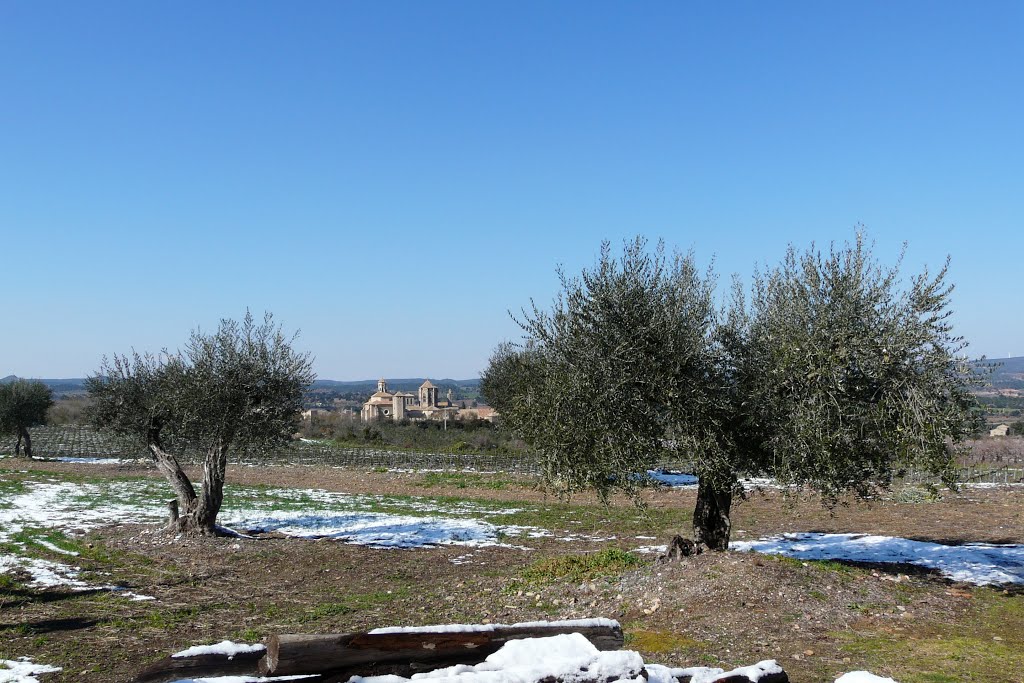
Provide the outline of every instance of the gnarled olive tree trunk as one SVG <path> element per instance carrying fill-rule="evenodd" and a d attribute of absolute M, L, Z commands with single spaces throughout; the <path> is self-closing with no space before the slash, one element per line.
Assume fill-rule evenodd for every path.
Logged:
<path fill-rule="evenodd" d="M 726 484 L 718 483 L 701 476 L 698 484 L 697 499 L 693 517 L 694 543 L 712 550 L 723 551 L 728 549 L 731 530 L 730 514 L 733 495 L 733 482 Z"/>
<path fill-rule="evenodd" d="M 15 449 L 15 455 L 20 456 L 24 452 L 25 457 L 31 459 L 32 457 L 32 447 L 30 434 L 27 428 L 23 426 L 18 426 L 18 436 Z"/>
<path fill-rule="evenodd" d="M 219 443 L 208 450 L 203 467 L 203 478 L 201 494 L 197 495 L 195 488 L 175 456 L 162 447 L 158 431 L 150 431 L 148 447 L 158 469 L 167 479 L 175 493 L 176 499 L 169 503 L 168 531 L 190 535 L 217 535 L 216 518 L 222 505 L 228 445 Z"/>

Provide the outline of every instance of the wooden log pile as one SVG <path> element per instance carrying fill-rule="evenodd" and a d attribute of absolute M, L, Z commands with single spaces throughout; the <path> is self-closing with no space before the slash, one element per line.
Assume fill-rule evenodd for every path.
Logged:
<path fill-rule="evenodd" d="M 478 665 L 510 641 L 579 633 L 599 651 L 620 650 L 624 643 L 623 631 L 616 622 L 605 620 L 542 622 L 528 624 L 431 627 L 408 629 L 380 629 L 368 632 L 320 635 L 292 634 L 273 635 L 266 639 L 264 650 L 232 654 L 206 654 L 168 657 L 148 667 L 132 679 L 133 683 L 158 683 L 179 679 L 230 675 L 269 676 L 313 676 L 302 680 L 320 683 L 343 683 L 353 676 L 397 675 L 408 678 L 414 674 L 456 665 Z M 721 683 L 789 683 L 783 671 L 781 675 L 760 673 L 755 680 L 743 675 L 721 678 Z M 689 683 L 689 676 L 673 679 L 680 683 Z M 545 683 L 558 683 L 554 679 Z"/>

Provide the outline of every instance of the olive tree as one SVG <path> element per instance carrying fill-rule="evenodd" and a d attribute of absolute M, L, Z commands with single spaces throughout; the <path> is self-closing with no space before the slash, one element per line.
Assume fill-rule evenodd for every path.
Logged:
<path fill-rule="evenodd" d="M 791 246 L 781 264 L 755 276 L 748 307 L 741 296 L 735 296 L 729 322 L 723 326 L 723 337 L 730 338 L 730 383 L 736 397 L 735 441 L 746 453 L 736 455 L 746 473 L 768 475 L 786 484 L 807 486 L 819 492 L 825 505 L 834 505 L 845 492 L 868 498 L 913 467 L 928 471 L 950 486 L 954 483 L 956 446 L 974 432 L 976 420 L 970 386 L 978 381 L 964 353 L 966 342 L 952 331 L 948 262 L 935 274 L 925 271 L 906 279 L 901 276 L 902 253 L 894 266 L 881 266 L 861 233 L 853 244 L 830 247 L 827 253 L 813 248 L 800 252 Z"/>
<path fill-rule="evenodd" d="M 293 350 L 294 337 L 286 336 L 268 313 L 260 324 L 248 312 L 242 323 L 224 319 L 212 335 L 194 331 L 184 348 L 176 353 L 116 355 L 110 360 L 104 359 L 100 372 L 86 381 L 93 402 L 91 418 L 98 427 L 144 442 L 156 465 L 176 494 L 171 506 L 170 528 L 179 533 L 216 534 L 216 518 L 222 504 L 228 452 L 279 446 L 288 441 L 297 428 L 303 392 L 314 379 L 309 356 Z M 178 459 L 185 443 L 203 452 L 202 485 L 199 494 Z"/>
<path fill-rule="evenodd" d="M 17 437 L 14 455 L 20 455 L 24 445 L 24 456 L 32 458 L 32 445 L 29 427 L 46 424 L 48 411 L 53 404 L 52 391 L 43 382 L 17 379 L 0 385 L 0 433 L 10 434 Z"/>
<path fill-rule="evenodd" d="M 660 242 L 652 252 L 640 238 L 626 245 L 621 258 L 614 258 L 608 243 L 603 244 L 597 264 L 575 278 L 559 272 L 562 290 L 548 311 L 532 305 L 519 322 L 526 335 L 522 346 L 502 345 L 495 352 L 482 378 L 481 392 L 499 412 L 505 425 L 526 441 L 539 456 L 545 479 L 563 494 L 593 488 L 604 500 L 615 489 L 637 498 L 645 470 L 667 456 L 699 452 L 710 463 L 721 457 L 719 435 L 727 397 L 714 339 L 716 316 L 711 275 L 699 273 L 692 255 L 667 255 Z"/>
<path fill-rule="evenodd" d="M 727 307 L 714 308 L 712 275 L 698 276 L 691 256 L 666 259 L 661 246 L 650 255 L 640 239 L 627 245 L 619 261 L 612 258 L 606 243 L 596 266 L 576 278 L 561 277 L 562 290 L 548 312 L 535 306 L 523 315 L 524 345 L 499 347 L 484 374 L 482 388 L 511 428 L 538 452 L 546 478 L 565 492 L 591 486 L 604 498 L 615 488 L 635 497 L 643 472 L 665 457 L 690 460 L 699 479 L 693 523 L 695 542 L 718 551 L 729 547 L 731 507 L 741 476 L 762 475 L 820 490 L 825 504 L 834 504 L 845 491 L 866 497 L 912 466 L 925 468 L 951 483 L 954 445 L 973 430 L 970 367 L 960 353 L 966 345 L 951 329 L 946 266 L 933 276 L 925 272 L 904 282 L 897 266 L 882 268 L 860 235 L 854 244 L 821 251 L 790 249 L 782 265 L 755 276 L 749 303 L 738 283 Z"/>

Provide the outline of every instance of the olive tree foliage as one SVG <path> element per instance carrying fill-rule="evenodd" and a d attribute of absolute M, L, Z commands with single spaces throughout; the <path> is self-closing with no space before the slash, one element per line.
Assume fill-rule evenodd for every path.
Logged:
<path fill-rule="evenodd" d="M 53 405 L 52 390 L 42 382 L 18 379 L 0 385 L 0 433 L 10 434 L 16 436 L 15 455 L 19 455 L 23 452 L 26 457 L 32 458 L 32 447 L 29 427 L 46 424 L 48 410 Z"/>
<path fill-rule="evenodd" d="M 248 312 L 242 323 L 224 319 L 212 335 L 194 330 L 184 348 L 176 353 L 116 355 L 104 360 L 100 372 L 86 381 L 92 399 L 91 418 L 96 426 L 145 443 L 157 467 L 173 488 L 176 498 L 171 504 L 171 528 L 177 532 L 208 534 L 216 533 L 216 518 L 222 504 L 228 452 L 280 446 L 288 441 L 297 428 L 303 392 L 314 379 L 309 355 L 293 350 L 294 337 L 286 336 L 268 313 L 260 324 Z M 198 493 L 178 459 L 185 443 L 203 452 L 202 487 Z"/>
<path fill-rule="evenodd" d="M 499 345 L 482 377 L 481 392 L 502 416 L 503 423 L 527 442 L 538 455 L 546 481 L 562 495 L 593 488 L 603 500 L 615 489 L 637 498 L 645 469 L 677 452 L 699 453 L 709 462 L 721 457 L 718 437 L 724 397 L 720 367 L 711 338 L 715 328 L 712 278 L 699 272 L 691 255 L 667 255 L 661 242 L 651 252 L 640 238 L 625 245 L 621 258 L 614 258 L 608 243 L 603 243 L 597 265 L 574 278 L 560 271 L 561 292 L 547 311 L 533 304 L 518 321 L 526 335 L 522 346 Z"/>
<path fill-rule="evenodd" d="M 960 355 L 966 344 L 951 331 L 946 267 L 932 277 L 926 272 L 903 283 L 897 266 L 883 269 L 859 234 L 854 244 L 831 248 L 828 253 L 790 249 L 782 265 L 755 276 L 749 300 L 738 282 L 726 307 L 715 308 L 713 274 L 697 272 L 692 255 L 667 257 L 660 243 L 651 253 L 641 238 L 627 244 L 617 260 L 604 243 L 597 264 L 574 279 L 561 274 L 561 292 L 547 311 L 534 305 L 522 315 L 523 344 L 498 346 L 482 379 L 482 392 L 503 417 L 504 423 L 537 451 L 546 480 L 564 494 L 591 487 L 604 499 L 616 489 L 636 498 L 645 470 L 665 460 L 690 460 L 699 481 L 693 524 L 695 542 L 718 551 L 729 547 L 731 507 L 741 476 L 763 475 L 816 488 L 831 505 L 846 491 L 868 495 L 914 464 L 951 481 L 952 445 L 970 434 L 973 427 L 970 367 Z"/>
<path fill-rule="evenodd" d="M 813 249 L 800 253 L 791 248 L 779 267 L 755 277 L 739 358 L 738 390 L 745 402 L 744 413 L 766 472 L 784 482 L 809 485 L 823 494 L 826 503 L 834 503 L 847 490 L 865 497 L 886 486 L 912 466 L 928 470 L 952 485 L 955 472 L 952 446 L 974 432 L 973 399 L 968 388 L 977 380 L 965 355 L 966 342 L 952 331 L 950 301 L 953 286 L 946 283 L 949 261 L 933 276 L 926 270 L 904 283 L 899 274 L 902 255 L 894 267 L 881 267 L 862 235 L 858 235 L 854 244 L 831 248 L 827 255 Z"/>

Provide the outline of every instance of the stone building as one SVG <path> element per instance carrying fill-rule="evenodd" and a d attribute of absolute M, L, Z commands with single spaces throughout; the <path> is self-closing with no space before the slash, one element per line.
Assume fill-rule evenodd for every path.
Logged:
<path fill-rule="evenodd" d="M 453 418 L 458 411 L 451 404 L 451 391 L 448 392 L 448 400 L 442 402 L 439 398 L 439 388 L 427 379 L 419 388 L 416 395 L 406 392 L 389 392 L 385 378 L 378 380 L 377 390 L 362 407 L 361 419 L 367 422 L 385 419 L 399 421 L 405 419 L 411 420 Z"/>
<path fill-rule="evenodd" d="M 1004 437 L 1008 435 L 1009 429 L 1009 425 L 1005 424 L 1001 424 L 996 427 L 989 430 L 989 437 Z"/>

